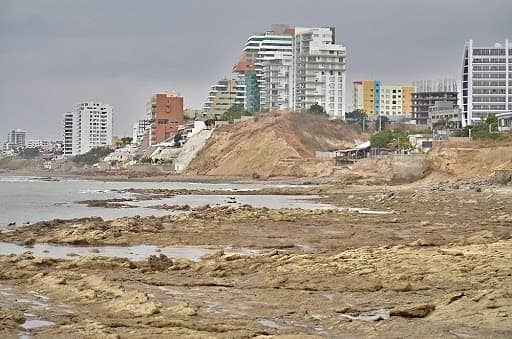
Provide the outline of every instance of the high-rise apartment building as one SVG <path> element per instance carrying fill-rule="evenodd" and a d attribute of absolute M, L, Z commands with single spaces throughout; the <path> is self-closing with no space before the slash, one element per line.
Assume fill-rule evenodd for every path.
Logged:
<path fill-rule="evenodd" d="M 236 79 L 223 79 L 211 86 L 208 96 L 203 105 L 203 114 L 210 117 L 219 117 L 227 111 L 232 105 L 244 105 L 245 93 L 245 87 Z"/>
<path fill-rule="evenodd" d="M 177 133 L 179 125 L 183 123 L 184 118 L 183 97 L 171 92 L 166 92 L 153 95 L 146 105 L 146 113 L 147 119 L 151 121 L 151 126 L 147 129 L 148 137 L 148 142 L 150 146 L 160 143 L 172 137 Z"/>
<path fill-rule="evenodd" d="M 412 97 L 414 90 L 414 86 L 390 85 L 382 85 L 380 81 L 376 80 L 365 80 L 363 81 L 357 81 L 353 82 L 353 108 L 365 111 L 370 118 L 377 117 L 381 115 L 392 118 L 407 117 L 411 117 L 412 113 Z"/>
<path fill-rule="evenodd" d="M 414 83 L 415 87 L 415 91 L 412 96 L 413 119 L 416 121 L 416 125 L 420 128 L 430 128 L 429 117 L 429 109 L 435 106 L 437 102 L 451 103 L 452 108 L 458 107 L 458 93 L 456 81 L 452 79 L 445 79 L 443 80 L 423 80 Z"/>
<path fill-rule="evenodd" d="M 470 125 L 482 121 L 491 113 L 495 114 L 512 111 L 512 45 L 509 40 L 505 40 L 504 44 L 497 43 L 492 47 L 474 47 L 472 39 L 466 43 L 463 56 L 462 81 L 462 102 L 463 124 Z"/>
<path fill-rule="evenodd" d="M 136 144 L 135 145 L 139 144 L 139 143 L 146 132 L 146 131 L 151 125 L 151 121 L 147 119 L 142 119 L 135 123 L 134 123 L 132 131 L 132 144 Z"/>
<path fill-rule="evenodd" d="M 27 132 L 20 129 L 15 129 L 17 130 L 12 130 L 8 133 L 7 137 L 7 141 L 3 144 L 3 150 L 6 151 L 18 151 L 16 150 L 22 149 L 26 147 L 26 138 Z"/>
<path fill-rule="evenodd" d="M 294 87 L 295 93 L 293 110 L 298 111 L 305 111 L 315 104 L 321 105 L 329 116 L 340 118 L 344 118 L 345 112 L 345 77 L 346 47 L 335 43 L 335 28 L 304 28 L 300 27 L 294 29 L 293 49 L 294 53 Z"/>
<path fill-rule="evenodd" d="M 250 36 L 245 45 L 242 56 L 233 70 L 239 74 L 240 85 L 245 89 L 245 108 L 251 112 L 262 111 L 285 110 L 306 111 L 314 104 L 321 105 L 330 116 L 343 118 L 345 110 L 345 68 L 346 48 L 335 43 L 335 28 L 291 28 L 286 25 L 274 25 L 272 31 Z"/>
<path fill-rule="evenodd" d="M 76 155 L 83 154 L 96 147 L 104 147 L 112 144 L 113 128 L 113 109 L 111 105 L 106 104 L 99 102 L 90 101 L 78 104 L 73 112 L 69 112 L 64 115 L 64 144 L 63 155 Z"/>
<path fill-rule="evenodd" d="M 283 70 L 278 66 L 282 65 L 285 68 L 290 67 L 292 60 L 292 44 L 293 38 L 287 25 L 274 25 L 272 30 L 261 34 L 250 35 L 244 47 L 242 55 L 238 64 L 234 66 L 234 71 L 239 74 L 240 83 L 245 86 L 246 98 L 245 109 L 251 112 L 255 112 L 261 110 L 266 111 L 272 109 L 272 105 L 277 106 L 279 105 L 287 109 L 291 106 L 281 93 L 282 100 L 280 104 L 274 103 L 279 97 L 276 91 L 285 89 L 278 87 L 281 82 L 281 77 L 289 75 L 289 71 Z M 272 64 L 272 70 L 270 70 L 270 64 Z"/>

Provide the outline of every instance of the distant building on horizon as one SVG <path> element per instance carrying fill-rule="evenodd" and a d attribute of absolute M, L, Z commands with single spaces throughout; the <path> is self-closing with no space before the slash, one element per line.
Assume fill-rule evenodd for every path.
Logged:
<path fill-rule="evenodd" d="M 435 107 L 437 102 L 441 102 L 450 103 L 453 109 L 458 108 L 458 95 L 457 84 L 454 79 L 444 79 L 442 80 L 423 80 L 415 82 L 414 81 L 415 91 L 412 95 L 412 100 L 413 118 L 416 122 L 417 128 L 431 128 L 431 124 L 429 122 L 429 112 L 432 107 Z M 445 109 L 447 104 L 443 104 Z"/>
<path fill-rule="evenodd" d="M 398 85 L 382 85 L 380 80 L 364 80 L 353 82 L 353 110 L 362 110 L 367 114 L 369 118 L 376 118 L 380 116 L 386 116 L 392 119 L 396 119 L 405 117 L 410 118 L 413 112 L 412 105 L 412 97 L 414 90 L 414 86 Z"/>
<path fill-rule="evenodd" d="M 463 56 L 462 75 L 462 103 L 463 125 L 471 125 L 486 119 L 488 114 L 497 114 L 512 111 L 512 45 L 509 40 L 505 40 L 504 44 L 497 43 L 492 47 L 474 47 L 473 40 L 469 40 L 465 45 Z"/>
<path fill-rule="evenodd" d="M 173 92 L 163 92 L 153 95 L 146 105 L 146 119 L 150 121 L 150 125 L 147 129 L 143 139 L 146 139 L 145 146 L 149 146 L 157 144 L 169 139 L 175 135 L 178 131 L 179 126 L 184 122 L 184 114 L 183 97 Z"/>
<path fill-rule="evenodd" d="M 23 130 L 19 129 L 15 129 L 17 130 L 12 130 L 8 133 L 7 137 L 7 141 L 3 144 L 3 151 L 17 151 L 26 147 L 26 140 L 27 132 Z"/>
<path fill-rule="evenodd" d="M 137 145 L 141 140 L 146 132 L 146 131 L 151 125 L 151 120 L 147 119 L 142 119 L 135 123 L 134 123 L 133 127 L 132 140 L 132 144 Z"/>
<path fill-rule="evenodd" d="M 64 145 L 63 154 L 66 156 L 72 156 L 86 153 L 94 148 L 108 146 L 112 144 L 113 132 L 113 106 L 95 101 L 87 101 L 78 104 L 72 112 L 65 113 L 64 118 Z"/>

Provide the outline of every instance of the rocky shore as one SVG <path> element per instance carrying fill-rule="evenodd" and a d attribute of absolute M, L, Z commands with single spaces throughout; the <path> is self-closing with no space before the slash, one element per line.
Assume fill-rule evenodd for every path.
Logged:
<path fill-rule="evenodd" d="M 122 218 L 111 221 L 94 218 L 40 222 L 0 234 L 0 241 L 26 245 L 26 254 L 0 256 L 0 336 L 15 337 L 26 332 L 36 338 L 83 337 L 112 338 L 165 337 L 194 338 L 403 338 L 510 338 L 512 334 L 512 211 L 510 187 L 495 187 L 482 182 L 476 190 L 471 183 L 449 183 L 432 185 L 388 187 L 321 186 L 268 190 L 269 195 L 279 192 L 320 195 L 320 200 L 337 208 L 315 210 L 254 208 L 250 206 L 204 206 L 200 208 L 164 205 L 159 208 L 180 213 L 167 216 Z M 40 243 L 98 246 L 119 245 L 187 246 L 214 249 L 215 253 L 196 261 L 159 254 L 141 261 L 91 256 L 62 259 L 39 257 L 30 252 L 33 245 Z M 135 192 L 149 199 L 185 192 L 167 191 Z M 46 325 L 26 330 L 27 321 L 34 318 L 48 321 Z M 124 204 L 124 201 L 111 201 L 104 204 Z M 24 296 L 27 302 L 15 302 Z"/>

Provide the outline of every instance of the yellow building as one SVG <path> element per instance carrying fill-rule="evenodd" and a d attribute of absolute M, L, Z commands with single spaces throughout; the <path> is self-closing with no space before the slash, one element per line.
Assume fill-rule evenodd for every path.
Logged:
<path fill-rule="evenodd" d="M 354 109 L 359 109 L 365 111 L 370 118 L 382 115 L 391 117 L 396 116 L 412 117 L 412 94 L 415 88 L 411 86 L 391 85 L 381 85 L 380 81 L 366 80 L 364 81 L 356 81 L 353 83 L 354 87 L 353 94 L 353 105 Z"/>

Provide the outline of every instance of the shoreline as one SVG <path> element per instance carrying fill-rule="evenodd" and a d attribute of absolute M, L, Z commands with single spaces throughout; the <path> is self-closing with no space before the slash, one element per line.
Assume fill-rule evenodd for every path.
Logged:
<path fill-rule="evenodd" d="M 0 325 L 7 336 L 15 336 L 24 320 L 30 319 L 29 313 L 52 324 L 30 330 L 30 335 L 44 337 L 71 335 L 84 337 L 137 336 L 154 337 L 239 338 L 267 336 L 380 338 L 385 337 L 450 337 L 462 329 L 480 337 L 507 338 L 511 336 L 512 297 L 509 292 L 512 281 L 512 236 L 509 231 L 512 224 L 512 188 L 502 189 L 490 186 L 475 190 L 472 183 L 390 187 L 321 186 L 307 187 L 303 191 L 322 192 L 317 201 L 354 209 L 313 210 L 256 208 L 249 206 L 206 206 L 190 210 L 188 214 L 153 217 L 126 217 L 108 221 L 91 218 L 42 222 L 0 234 L 0 241 L 25 245 L 26 252 L 15 255 L 0 255 L 0 289 L 6 293 L 6 307 L 1 309 Z M 120 246 L 126 251 L 137 246 L 156 247 L 159 251 L 135 260 L 111 256 L 102 257 L 108 246 Z M 179 247 L 191 251 L 199 248 L 217 249 L 196 261 L 170 254 L 165 250 Z M 31 295 L 31 291 L 38 293 L 49 306 L 42 313 L 38 308 L 15 301 Z M 61 249 L 64 257 L 52 258 L 38 255 L 45 248 L 43 244 L 50 244 L 48 251 Z M 173 195 L 181 191 L 159 190 L 139 192 L 149 199 L 153 193 Z M 58 305 L 64 305 L 70 313 L 63 313 Z M 365 213 L 369 211 L 384 211 L 388 213 Z"/>
<path fill-rule="evenodd" d="M 277 183 L 302 185 L 306 183 L 318 185 L 323 183 L 332 182 L 332 177 L 316 178 L 312 178 L 306 177 L 302 178 L 294 177 L 275 177 L 264 179 L 256 179 L 249 177 L 217 176 L 185 175 L 168 175 L 137 177 L 131 177 L 127 175 L 119 174 L 112 174 L 106 175 L 102 173 L 97 175 L 85 174 L 75 174 L 41 171 L 0 171 L 0 176 L 9 177 L 7 176 L 30 177 L 44 177 L 70 179 L 102 181 L 119 182 L 178 182 L 201 183 L 237 184 L 250 183 Z"/>

